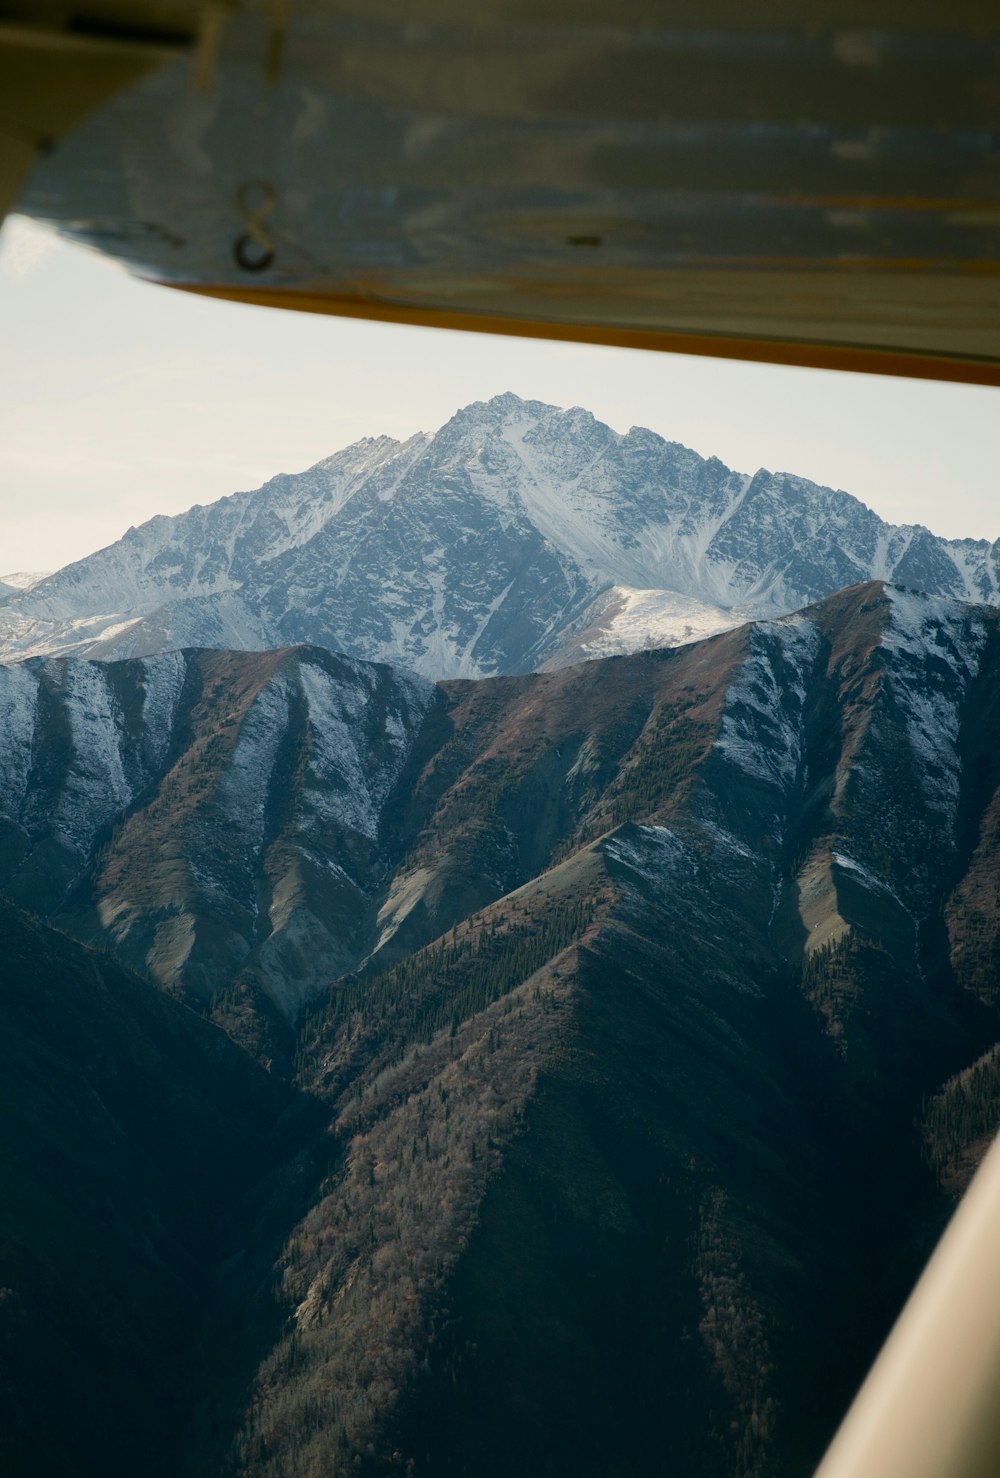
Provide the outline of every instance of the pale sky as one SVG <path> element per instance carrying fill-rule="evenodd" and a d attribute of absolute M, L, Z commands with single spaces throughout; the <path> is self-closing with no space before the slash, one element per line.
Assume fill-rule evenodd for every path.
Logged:
<path fill-rule="evenodd" d="M 437 430 L 460 406 L 507 390 L 564 407 L 581 404 L 619 431 L 641 424 L 744 472 L 788 470 L 852 493 L 893 522 L 920 522 L 943 535 L 1000 538 L 1000 394 L 997 390 L 380 325 L 214 302 L 131 280 L 121 269 L 15 216 L 0 235 L 0 573 L 56 568 L 113 541 L 131 525 L 258 485 L 277 472 L 301 470 L 362 436 Z"/>

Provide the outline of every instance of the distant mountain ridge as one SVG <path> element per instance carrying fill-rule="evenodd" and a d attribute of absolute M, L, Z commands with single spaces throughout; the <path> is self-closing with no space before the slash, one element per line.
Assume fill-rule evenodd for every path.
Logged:
<path fill-rule="evenodd" d="M 61 653 L 111 659 L 193 646 L 253 650 L 307 643 L 368 660 L 392 662 L 434 678 L 517 673 L 591 657 L 698 639 L 751 618 L 777 615 L 867 579 L 888 579 L 935 594 L 987 603 L 1000 601 L 1000 542 L 940 539 L 920 526 L 890 526 L 854 498 L 785 473 L 743 475 L 640 427 L 619 435 L 580 407 L 565 411 L 509 394 L 462 408 L 435 436 L 365 439 L 298 474 L 282 474 L 258 489 L 131 529 L 119 542 L 21 591 L 0 592 L 0 657 Z"/>

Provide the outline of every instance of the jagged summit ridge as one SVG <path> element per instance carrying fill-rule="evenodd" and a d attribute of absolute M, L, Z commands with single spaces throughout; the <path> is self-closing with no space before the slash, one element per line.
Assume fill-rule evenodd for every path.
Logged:
<path fill-rule="evenodd" d="M 509 393 L 461 408 L 435 435 L 366 438 L 298 474 L 280 474 L 260 488 L 131 529 L 119 542 L 23 590 L 0 591 L 0 655 L 9 658 L 59 652 L 103 658 L 146 655 L 187 645 L 258 650 L 303 642 L 412 668 L 430 677 L 477 677 L 696 639 L 755 617 L 772 617 L 865 579 L 890 579 L 931 593 L 989 603 L 1000 601 L 1000 543 L 940 540 L 924 528 L 890 526 L 856 499 L 787 473 L 742 474 L 641 427 L 618 433 L 580 407 L 564 410 Z"/>

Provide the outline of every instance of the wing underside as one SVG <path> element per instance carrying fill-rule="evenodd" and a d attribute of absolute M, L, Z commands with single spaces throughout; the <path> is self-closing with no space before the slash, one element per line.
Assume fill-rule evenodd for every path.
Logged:
<path fill-rule="evenodd" d="M 768 3 L 752 7 L 723 0 L 671 4 L 488 0 L 474 8 L 448 0 L 239 5 L 83 0 L 79 10 L 9 0 L 0 10 L 0 166 L 8 204 L 126 262 L 132 270 L 162 283 L 244 301 L 403 322 L 1000 384 L 1000 30 L 986 5 Z"/>

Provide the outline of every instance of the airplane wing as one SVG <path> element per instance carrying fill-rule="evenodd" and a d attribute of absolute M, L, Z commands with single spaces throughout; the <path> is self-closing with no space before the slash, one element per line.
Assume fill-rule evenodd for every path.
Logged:
<path fill-rule="evenodd" d="M 0 0 L 0 192 L 15 208 L 115 257 L 148 279 L 222 298 L 373 319 L 1000 385 L 1000 18 L 993 4 L 923 0 L 760 0 L 615 0 L 312 0 Z"/>
<path fill-rule="evenodd" d="M 995 1478 L 1000 1471 L 1000 1322 L 1000 1142 L 996 1142 L 982 1164 L 824 1460 L 815 1478 Z"/>

